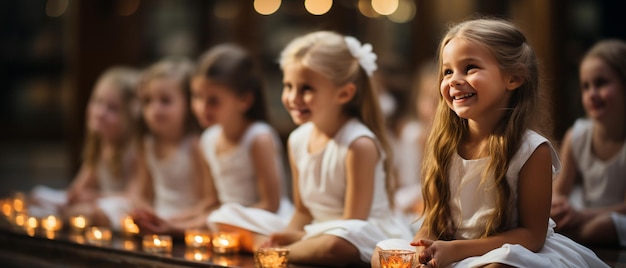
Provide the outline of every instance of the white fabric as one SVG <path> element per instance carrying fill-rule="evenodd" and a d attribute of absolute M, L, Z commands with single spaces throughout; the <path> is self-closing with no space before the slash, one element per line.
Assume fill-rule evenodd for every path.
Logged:
<path fill-rule="evenodd" d="M 417 201 L 421 198 L 421 184 L 420 179 L 421 165 L 420 161 L 423 149 L 419 143 L 419 138 L 424 130 L 421 124 L 416 121 L 409 121 L 403 128 L 398 138 L 392 140 L 392 147 L 394 154 L 394 160 L 398 173 L 398 188 L 395 193 L 394 200 L 395 208 L 400 211 L 404 211 L 414 206 Z"/>
<path fill-rule="evenodd" d="M 291 133 L 289 141 L 299 178 L 299 185 L 297 185 L 303 205 L 307 208 L 313 217 L 313 222 L 305 227 L 306 234 L 303 239 L 322 234 L 331 234 L 341 237 L 354 245 L 360 252 L 363 261 L 369 262 L 376 242 L 388 238 L 402 238 L 409 239 L 411 235 L 408 224 L 396 217 L 390 207 L 386 191 L 383 164 L 384 154 L 380 148 L 381 157 L 375 168 L 374 189 L 372 206 L 367 221 L 357 220 L 342 220 L 346 187 L 346 170 L 345 161 L 350 144 L 358 138 L 363 137 L 369 137 L 378 144 L 377 138 L 368 128 L 356 119 L 352 119 L 346 123 L 328 143 L 322 151 L 311 154 L 307 151 L 311 132 L 314 127 L 312 123 L 305 123 Z"/>
<path fill-rule="evenodd" d="M 204 155 L 209 165 L 219 198 L 223 205 L 209 216 L 208 221 L 210 226 L 214 226 L 215 223 L 228 224 L 264 235 L 284 229 L 293 212 L 293 206 L 286 196 L 286 180 L 282 154 L 283 150 L 282 144 L 277 133 L 267 123 L 258 121 L 253 123 L 247 128 L 238 145 L 234 150 L 217 155 L 217 145 L 219 138 L 223 131 L 221 126 L 217 125 L 205 130 L 201 137 L 201 147 Z M 258 191 L 256 174 L 251 156 L 252 143 L 258 136 L 268 134 L 273 137 L 276 152 L 275 157 L 276 168 L 279 172 L 281 201 L 278 213 L 271 213 L 260 209 L 248 207 L 257 203 L 260 199 Z"/>
<path fill-rule="evenodd" d="M 615 225 L 618 236 L 619 243 L 622 247 L 626 247 L 626 215 L 613 212 L 612 214 L 611 212 L 611 217 L 614 224 Z"/>
<path fill-rule="evenodd" d="M 583 186 L 583 203 L 585 207 L 606 207 L 624 202 L 626 191 L 626 179 L 623 178 L 626 173 L 626 145 L 622 144 L 621 149 L 618 153 L 609 160 L 605 161 L 598 159 L 592 151 L 592 143 L 593 121 L 588 119 L 578 119 L 573 126 L 571 139 L 572 153 L 577 165 L 577 169 L 582 176 Z"/>
<path fill-rule="evenodd" d="M 158 159 L 154 150 L 154 138 L 149 136 L 145 140 L 145 152 L 149 170 L 152 180 L 154 191 L 154 210 L 157 216 L 165 219 L 173 217 L 181 211 L 194 205 L 201 199 L 199 192 L 196 188 L 198 184 L 196 181 L 197 177 L 194 171 L 192 157 L 192 136 L 187 137 L 181 141 L 179 148 L 165 159 Z"/>
<path fill-rule="evenodd" d="M 451 199 L 450 204 L 454 222 L 458 229 L 455 235 L 458 239 L 477 239 L 480 235 L 480 231 L 490 213 L 494 213 L 495 195 L 491 183 L 480 184 L 482 173 L 485 169 L 489 159 L 465 160 L 456 155 L 452 162 L 449 170 Z M 450 267 L 479 267 L 491 263 L 502 263 L 517 267 L 609 267 L 591 251 L 562 235 L 553 232 L 555 225 L 550 219 L 544 246 L 539 253 L 534 253 L 519 245 L 506 244 L 489 252 L 483 256 L 471 257 L 454 264 Z M 560 169 L 560 164 L 556 152 L 552 147 L 548 140 L 533 131 L 527 131 L 520 148 L 512 158 L 506 177 L 513 194 L 513 198 L 517 205 L 517 188 L 519 173 L 526 162 L 539 145 L 546 143 L 551 147 L 553 172 L 557 173 Z M 395 241 L 382 241 L 377 245 L 383 249 L 389 249 L 399 245 L 406 249 L 410 241 L 393 240 Z M 508 229 L 517 227 L 518 212 L 514 204 L 512 218 L 508 225 Z"/>

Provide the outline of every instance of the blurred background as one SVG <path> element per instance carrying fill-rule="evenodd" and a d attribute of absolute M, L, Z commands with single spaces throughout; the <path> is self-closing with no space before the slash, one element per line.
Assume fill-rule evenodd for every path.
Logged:
<path fill-rule="evenodd" d="M 142 68 L 165 56 L 185 56 L 194 60 L 206 49 L 223 42 L 239 43 L 251 51 L 262 61 L 267 83 L 267 94 L 271 112 L 271 123 L 284 138 L 294 127 L 280 103 L 281 75 L 277 62 L 279 52 L 293 37 L 315 30 L 334 30 L 372 44 L 391 84 L 390 88 L 399 95 L 410 96 L 415 70 L 421 63 L 434 58 L 438 40 L 449 23 L 461 21 L 477 14 L 510 19 L 524 31 L 540 58 L 544 90 L 549 101 L 554 122 L 554 137 L 557 144 L 564 132 L 582 112 L 577 76 L 580 55 L 595 42 L 604 38 L 626 39 L 626 29 L 622 18 L 623 1 L 600 0 L 280 0 L 20 0 L 0 2 L 0 79 L 3 88 L 0 92 L 0 197 L 15 191 L 27 191 L 36 183 L 61 188 L 71 181 L 79 165 L 84 132 L 84 110 L 96 78 L 105 69 L 114 65 L 125 65 Z"/>

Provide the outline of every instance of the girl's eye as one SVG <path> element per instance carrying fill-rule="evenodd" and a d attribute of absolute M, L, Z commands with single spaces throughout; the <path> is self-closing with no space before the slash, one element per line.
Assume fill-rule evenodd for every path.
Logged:
<path fill-rule="evenodd" d="M 478 68 L 478 66 L 471 64 L 470 64 L 466 67 L 466 71 L 470 71 L 470 70 Z"/>
<path fill-rule="evenodd" d="M 452 74 L 452 70 L 448 69 L 444 69 L 446 70 L 443 70 L 443 74 L 444 76 Z"/>
<path fill-rule="evenodd" d="M 301 90 L 304 92 L 305 91 L 311 91 L 313 88 L 312 87 L 308 85 L 304 85 Z"/>

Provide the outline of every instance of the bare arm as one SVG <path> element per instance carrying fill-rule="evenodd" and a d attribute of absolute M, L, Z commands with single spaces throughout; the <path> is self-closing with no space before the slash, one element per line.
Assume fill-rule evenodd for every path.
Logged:
<path fill-rule="evenodd" d="M 357 219 L 366 220 L 369 216 L 373 199 L 374 187 L 375 168 L 380 156 L 376 145 L 372 139 L 367 137 L 360 137 L 350 145 L 346 159 L 346 174 L 347 184 L 343 219 Z"/>
<path fill-rule="evenodd" d="M 264 134 L 256 137 L 252 143 L 251 154 L 252 160 L 256 174 L 258 191 L 260 195 L 260 200 L 254 206 L 271 212 L 275 212 L 278 210 L 280 202 L 280 179 L 280 172 L 278 169 L 278 164 L 275 156 L 279 154 L 276 149 L 276 144 L 271 134 Z"/>
<path fill-rule="evenodd" d="M 68 188 L 67 193 L 68 197 L 68 201 L 70 204 L 78 202 L 91 200 L 97 198 L 97 191 L 98 185 L 97 180 L 93 166 L 83 163 L 80 168 L 76 176 Z"/>
<path fill-rule="evenodd" d="M 560 197 L 568 197 L 572 190 L 576 179 L 579 175 L 574 158 L 572 153 L 571 142 L 572 131 L 570 128 L 565 135 L 560 149 L 559 156 L 562 166 L 561 170 L 557 177 L 553 183 L 554 188 L 553 191 L 553 197 L 557 198 Z"/>

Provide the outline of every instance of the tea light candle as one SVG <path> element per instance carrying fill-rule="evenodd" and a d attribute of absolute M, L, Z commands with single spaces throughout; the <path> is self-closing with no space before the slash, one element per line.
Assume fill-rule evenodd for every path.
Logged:
<path fill-rule="evenodd" d="M 49 215 L 41 220 L 41 226 L 44 230 L 49 231 L 57 231 L 61 229 L 62 227 L 62 222 L 57 216 L 53 215 Z"/>
<path fill-rule="evenodd" d="M 24 203 L 25 197 L 23 193 L 19 192 L 15 194 L 13 200 L 13 209 L 14 211 L 19 213 L 23 211 L 24 209 Z"/>
<path fill-rule="evenodd" d="M 234 253 L 239 252 L 239 234 L 234 232 L 218 232 L 214 233 L 212 239 L 213 251 L 217 253 Z"/>
<path fill-rule="evenodd" d="M 14 224 L 19 227 L 24 227 L 26 223 L 27 216 L 23 213 L 18 213 L 17 215 L 16 213 L 14 220 Z"/>
<path fill-rule="evenodd" d="M 86 217 L 82 215 L 77 215 L 70 218 L 70 224 L 72 228 L 73 231 L 80 232 L 84 231 L 88 224 L 88 221 Z"/>
<path fill-rule="evenodd" d="M 138 246 L 138 244 L 134 239 L 126 238 L 122 240 L 122 248 L 124 248 L 126 250 L 132 251 L 137 250 Z"/>
<path fill-rule="evenodd" d="M 194 248 L 203 247 L 208 247 L 210 244 L 211 239 L 210 234 L 208 230 L 196 229 L 192 229 L 190 230 L 186 230 L 185 233 L 185 244 L 189 247 L 196 247 Z"/>
<path fill-rule="evenodd" d="M 56 236 L 56 232 L 54 231 L 49 230 L 45 230 L 45 236 L 46 238 L 51 240 L 55 238 Z"/>
<path fill-rule="evenodd" d="M 112 233 L 110 229 L 105 227 L 89 227 L 85 233 L 85 238 L 88 243 L 94 245 L 102 246 L 111 243 Z"/>
<path fill-rule="evenodd" d="M 10 219 L 12 217 L 13 213 L 13 206 L 11 201 L 9 200 L 4 200 L 2 203 L 2 214 L 8 219 Z"/>
<path fill-rule="evenodd" d="M 28 219 L 26 221 L 25 228 L 29 229 L 33 229 L 33 230 L 37 228 L 39 224 L 39 222 L 37 218 L 30 216 L 32 217 L 28 217 Z"/>
<path fill-rule="evenodd" d="M 197 261 L 207 261 L 210 259 L 211 255 L 208 249 L 196 248 L 186 248 L 184 257 L 186 260 Z"/>
<path fill-rule="evenodd" d="M 260 248 L 255 251 L 254 258 L 256 266 L 262 268 L 282 268 L 287 267 L 288 263 L 288 258 L 289 250 L 285 248 L 273 248 L 269 247 L 267 248 Z"/>
<path fill-rule="evenodd" d="M 132 217 L 130 216 L 125 216 L 122 220 L 121 225 L 122 233 L 126 235 L 132 236 L 133 235 L 139 234 L 139 228 L 135 223 Z"/>
<path fill-rule="evenodd" d="M 407 250 L 379 250 L 379 256 L 380 266 L 383 267 L 413 268 L 416 261 L 415 256 L 415 251 Z"/>
<path fill-rule="evenodd" d="M 146 252 L 158 254 L 167 254 L 171 253 L 172 249 L 172 237 L 168 235 L 147 235 L 143 237 L 143 250 Z"/>

